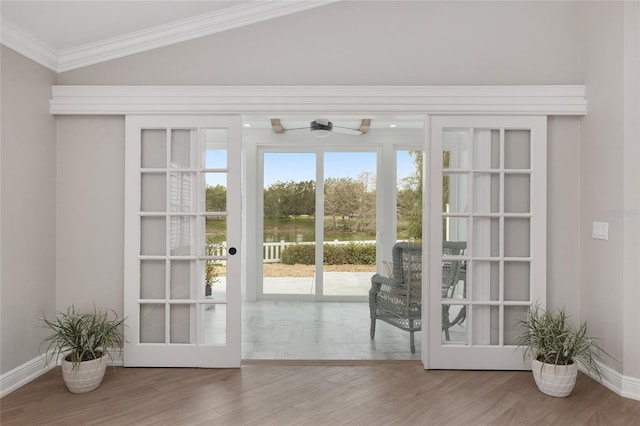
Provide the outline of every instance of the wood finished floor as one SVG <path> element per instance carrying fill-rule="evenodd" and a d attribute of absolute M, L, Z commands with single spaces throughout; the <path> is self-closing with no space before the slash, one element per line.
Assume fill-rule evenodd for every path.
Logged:
<path fill-rule="evenodd" d="M 424 371 L 418 361 L 343 361 L 339 362 L 267 361 L 246 361 L 240 369 L 140 368 L 109 368 L 101 387 L 87 394 L 77 395 L 69 393 L 63 384 L 60 369 L 56 368 L 0 400 L 0 423 L 4 425 L 338 425 L 626 425 L 640 425 L 640 402 L 623 398 L 581 374 L 573 394 L 567 398 L 548 397 L 538 391 L 529 372 L 443 371 Z"/>

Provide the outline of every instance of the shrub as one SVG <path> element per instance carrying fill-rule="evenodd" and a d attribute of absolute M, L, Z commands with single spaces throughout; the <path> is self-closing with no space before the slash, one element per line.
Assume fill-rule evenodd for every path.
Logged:
<path fill-rule="evenodd" d="M 330 265 L 349 264 L 375 264 L 376 258 L 376 244 L 362 244 L 350 243 L 345 245 L 327 244 L 324 245 L 324 264 Z M 281 260 L 283 264 L 305 264 L 310 265 L 315 264 L 315 245 L 307 244 L 297 244 L 285 247 L 281 255 Z"/>
<path fill-rule="evenodd" d="M 310 265 L 315 264 L 315 245 L 300 244 L 296 244 L 285 247 L 281 254 L 281 260 L 283 264 L 291 265 L 296 264 L 303 264 Z"/>

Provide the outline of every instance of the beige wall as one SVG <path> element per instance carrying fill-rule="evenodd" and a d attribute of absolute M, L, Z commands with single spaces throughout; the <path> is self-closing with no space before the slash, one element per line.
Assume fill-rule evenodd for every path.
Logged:
<path fill-rule="evenodd" d="M 625 2 L 624 7 L 624 147 L 624 210 L 630 212 L 624 218 L 624 234 L 623 309 L 623 373 L 630 377 L 640 377 L 640 308 L 640 285 L 640 214 L 640 168 L 638 164 L 640 159 L 640 2 Z"/>
<path fill-rule="evenodd" d="M 79 309 L 91 309 L 94 303 L 99 308 L 109 308 L 123 312 L 123 295 L 124 185 L 124 118 L 114 116 L 94 116 L 90 117 L 64 116 L 58 118 L 58 210 L 57 273 L 56 278 L 57 308 L 61 310 L 74 303 Z"/>
<path fill-rule="evenodd" d="M 400 84 L 574 84 L 579 81 L 580 58 L 577 4 L 569 2 L 489 2 L 345 1 L 288 16 L 61 74 L 59 84 L 257 84 Z"/>
<path fill-rule="evenodd" d="M 549 117 L 548 122 L 547 202 L 548 206 L 547 221 L 548 246 L 547 253 L 547 294 L 549 306 L 566 306 L 567 312 L 571 313 L 575 319 L 579 318 L 581 309 L 580 304 L 580 223 L 581 212 L 580 207 L 580 124 L 583 117 Z"/>
<path fill-rule="evenodd" d="M 0 337 L 0 375 L 5 373 L 39 356 L 39 342 L 46 335 L 46 331 L 38 327 L 38 317 L 55 312 L 56 256 L 55 244 L 56 232 L 56 137 L 55 118 L 48 113 L 48 103 L 51 93 L 51 86 L 57 81 L 54 73 L 7 48 L 1 46 L 1 162 L 0 166 L 1 198 L 1 223 L 0 234 L 2 251 L 0 273 Z"/>
<path fill-rule="evenodd" d="M 587 88 L 588 113 L 581 125 L 581 190 L 580 194 L 581 218 L 581 281 L 582 291 L 581 306 L 582 318 L 588 321 L 593 334 L 602 338 L 601 342 L 608 352 L 619 361 L 623 361 L 623 267 L 624 207 L 623 193 L 624 153 L 623 126 L 623 8 L 621 3 L 611 4 L 585 2 L 582 8 L 584 54 L 583 59 L 583 80 Z M 593 221 L 609 222 L 609 241 L 596 240 L 591 237 Z M 621 372 L 621 365 L 611 360 L 610 365 Z"/>

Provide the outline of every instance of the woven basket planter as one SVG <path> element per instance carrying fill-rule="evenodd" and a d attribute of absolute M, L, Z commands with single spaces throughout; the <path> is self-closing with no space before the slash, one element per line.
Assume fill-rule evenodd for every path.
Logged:
<path fill-rule="evenodd" d="M 567 397 L 572 391 L 575 386 L 578 370 L 578 366 L 576 361 L 569 365 L 560 365 L 544 363 L 534 359 L 531 365 L 534 379 L 540 391 L 547 395 L 557 397 Z"/>
<path fill-rule="evenodd" d="M 84 361 L 74 367 L 73 363 L 64 359 L 62 361 L 62 371 L 64 382 L 71 393 L 84 393 L 89 392 L 97 388 L 101 383 L 105 374 L 107 365 L 107 356 L 104 355 L 96 360 Z"/>

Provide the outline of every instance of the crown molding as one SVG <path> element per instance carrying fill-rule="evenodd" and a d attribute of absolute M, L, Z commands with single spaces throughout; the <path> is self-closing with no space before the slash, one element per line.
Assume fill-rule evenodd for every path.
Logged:
<path fill-rule="evenodd" d="M 58 51 L 3 18 L 2 21 L 1 42 L 21 54 L 54 71 L 60 73 L 150 50 L 256 23 L 333 3 L 341 0 L 308 0 L 270 1 L 252 0 L 241 4 L 209 13 L 161 25 L 121 36 Z"/>
<path fill-rule="evenodd" d="M 557 86 L 53 86 L 50 112 L 57 115 L 72 114 L 110 114 L 114 115 L 171 113 L 178 114 L 236 113 L 265 113 L 286 112 L 385 113 L 477 114 L 564 115 L 586 115 L 585 85 L 562 85 Z"/>
<path fill-rule="evenodd" d="M 0 23 L 1 28 L 0 35 L 0 40 L 2 44 L 39 64 L 44 66 L 50 70 L 58 72 L 58 52 L 32 36 L 24 30 L 17 26 L 9 22 L 2 16 Z"/>
<path fill-rule="evenodd" d="M 59 73 L 153 49 L 229 30 L 310 9 L 339 1 L 338 0 L 286 1 L 254 1 L 190 18 L 177 21 L 117 37 L 61 51 L 59 55 Z"/>

